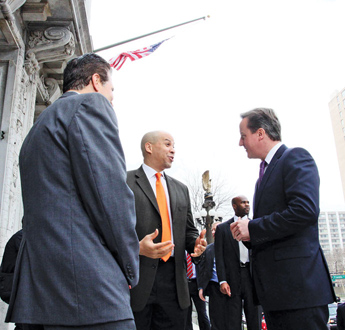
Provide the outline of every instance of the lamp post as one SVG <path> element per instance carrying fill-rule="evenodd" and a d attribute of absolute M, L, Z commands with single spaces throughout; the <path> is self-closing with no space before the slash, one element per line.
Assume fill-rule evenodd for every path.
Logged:
<path fill-rule="evenodd" d="M 215 205 L 215 201 L 214 203 L 212 194 L 210 197 L 206 192 L 204 202 L 202 206 L 206 211 L 205 223 L 206 233 L 206 239 L 208 243 L 209 244 L 213 242 L 213 238 L 211 230 L 212 225 L 215 214 L 215 210 L 213 209 Z"/>
<path fill-rule="evenodd" d="M 214 208 L 216 204 L 213 200 L 213 195 L 211 192 L 211 180 L 209 177 L 209 171 L 205 171 L 202 176 L 202 182 L 203 188 L 205 192 L 204 197 L 204 201 L 201 212 L 196 212 L 194 215 L 195 220 L 200 224 L 202 228 L 206 228 L 206 239 L 209 245 L 214 241 L 212 234 L 212 225 L 215 218 L 222 222 L 223 216 L 218 213 L 218 217 Z"/>

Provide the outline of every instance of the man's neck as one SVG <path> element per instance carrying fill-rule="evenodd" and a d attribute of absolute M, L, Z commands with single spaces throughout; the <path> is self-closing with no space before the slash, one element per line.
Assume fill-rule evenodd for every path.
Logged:
<path fill-rule="evenodd" d="M 264 156 L 260 158 L 262 159 L 260 160 L 264 161 L 271 150 L 279 143 L 281 143 L 281 141 L 275 141 L 269 140 L 269 141 L 266 146 L 264 154 Z"/>

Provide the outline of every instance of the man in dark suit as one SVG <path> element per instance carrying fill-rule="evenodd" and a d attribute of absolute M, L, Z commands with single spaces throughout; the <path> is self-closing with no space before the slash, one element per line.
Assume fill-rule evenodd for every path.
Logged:
<path fill-rule="evenodd" d="M 193 263 L 190 257 L 188 258 L 188 254 L 186 255 L 187 261 L 187 277 L 189 290 L 190 298 L 191 303 L 188 309 L 186 326 L 184 330 L 193 330 L 192 313 L 193 310 L 192 305 L 193 307 L 192 301 L 193 301 L 197 314 L 198 321 L 198 325 L 200 330 L 210 330 L 210 322 L 209 318 L 207 314 L 207 308 L 205 300 L 201 299 L 199 294 L 198 286 L 199 288 L 200 267 L 199 269 L 200 262 L 197 266 Z M 190 260 L 190 267 L 188 259 Z"/>
<path fill-rule="evenodd" d="M 216 232 L 215 241 L 215 248 L 216 264 L 218 279 L 220 286 L 220 290 L 226 297 L 226 304 L 227 329 L 241 330 L 242 316 L 242 301 L 248 330 L 259 330 L 259 319 L 258 308 L 254 303 L 254 292 L 252 280 L 250 272 L 250 262 L 248 249 L 243 243 L 233 239 L 230 229 L 230 224 L 248 218 L 250 208 L 248 199 L 244 196 L 238 196 L 232 199 L 232 205 L 235 212 L 235 216 L 229 220 L 219 225 Z"/>
<path fill-rule="evenodd" d="M 226 312 L 225 308 L 226 300 L 226 296 L 221 293 L 216 270 L 215 251 L 215 243 L 208 244 L 204 256 L 204 257 L 199 264 L 199 273 L 198 277 L 199 291 L 199 298 L 206 302 L 205 296 L 209 296 L 209 313 L 211 325 L 211 330 L 222 330 L 226 329 L 227 325 L 226 320 Z M 215 239 L 215 233 L 218 226 L 222 222 L 216 221 L 212 225 L 212 235 Z"/>
<path fill-rule="evenodd" d="M 337 307 L 337 329 L 340 330 L 345 330 L 345 303 L 339 303 Z"/>
<path fill-rule="evenodd" d="M 184 329 L 189 305 L 190 303 L 186 273 L 185 250 L 190 253 L 196 263 L 197 259 L 205 249 L 207 244 L 204 238 L 205 230 L 199 235 L 194 225 L 191 209 L 188 189 L 185 185 L 165 174 L 164 170 L 171 167 L 175 153 L 173 137 L 169 133 L 158 131 L 146 133 L 141 142 L 141 147 L 144 160 L 144 164 L 136 170 L 128 172 L 127 183 L 134 193 L 137 219 L 136 229 L 140 243 L 140 278 L 138 286 L 131 291 L 131 304 L 134 312 L 135 322 L 138 330 Z M 155 198 L 161 196 L 162 189 L 165 200 L 163 205 Z"/>
<path fill-rule="evenodd" d="M 311 155 L 305 150 L 301 148 L 295 148 L 289 149 L 281 143 L 280 122 L 272 109 L 260 108 L 241 114 L 240 132 L 241 136 L 239 144 L 245 148 L 249 158 L 258 158 L 262 160 L 259 179 L 256 185 L 254 200 L 254 213 L 253 220 L 244 219 L 231 224 L 231 230 L 234 238 L 239 241 L 250 242 L 252 250 L 252 265 L 254 282 L 257 294 L 264 311 L 268 329 L 272 330 L 281 329 L 306 329 L 315 330 L 327 329 L 328 311 L 328 303 L 335 301 L 335 297 L 327 264 L 319 243 L 318 232 L 319 200 L 319 177 L 317 167 Z"/>
<path fill-rule="evenodd" d="M 24 141 L 20 154 L 21 179 L 24 207 L 23 236 L 15 271 L 13 289 L 6 321 L 33 324 L 42 324 L 45 330 L 71 329 L 120 330 L 135 329 L 130 303 L 130 288 L 137 284 L 139 276 L 139 243 L 135 230 L 136 219 L 133 193 L 126 184 L 126 172 L 124 155 L 119 138 L 117 120 L 111 104 L 113 89 L 110 66 L 104 59 L 95 54 L 87 54 L 69 61 L 64 72 L 64 94 L 40 115 Z"/>

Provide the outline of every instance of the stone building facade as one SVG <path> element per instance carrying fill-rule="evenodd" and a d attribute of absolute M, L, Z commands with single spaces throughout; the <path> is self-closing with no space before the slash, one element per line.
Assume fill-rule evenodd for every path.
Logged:
<path fill-rule="evenodd" d="M 91 0 L 0 0 L 0 258 L 2 256 L 5 245 L 8 240 L 15 232 L 21 228 L 21 221 L 23 213 L 18 162 L 19 152 L 23 141 L 37 116 L 61 95 L 63 71 L 68 60 L 73 57 L 92 51 L 92 44 L 89 29 L 89 10 Z M 12 329 L 13 325 L 3 323 L 7 308 L 7 304 L 0 302 L 0 329 Z"/>

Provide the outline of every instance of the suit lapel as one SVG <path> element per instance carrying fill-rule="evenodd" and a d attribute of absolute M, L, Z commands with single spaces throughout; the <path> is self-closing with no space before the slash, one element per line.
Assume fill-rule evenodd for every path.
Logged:
<path fill-rule="evenodd" d="M 177 199 L 178 197 L 177 192 L 177 188 L 175 183 L 172 179 L 171 177 L 167 176 L 165 172 L 164 173 L 167 182 L 168 192 L 169 190 L 170 207 L 172 222 L 174 222 L 174 218 L 175 210 L 177 206 Z"/>
<path fill-rule="evenodd" d="M 283 154 L 287 149 L 287 147 L 283 144 L 276 152 L 274 156 L 268 166 L 265 172 L 260 185 L 257 189 L 257 183 L 256 186 L 254 197 L 254 214 L 261 197 L 261 196 L 266 184 L 270 177 L 277 163 Z"/>
<path fill-rule="evenodd" d="M 153 191 L 151 186 L 143 169 L 141 167 L 136 171 L 135 176 L 136 174 L 136 181 L 138 185 L 142 190 L 154 206 L 158 213 L 159 213 L 159 210 L 156 198 Z"/>

